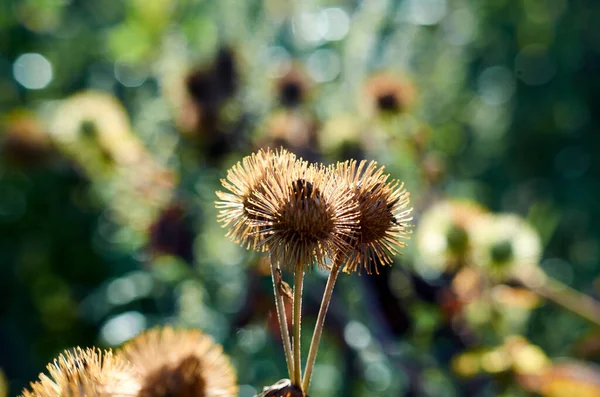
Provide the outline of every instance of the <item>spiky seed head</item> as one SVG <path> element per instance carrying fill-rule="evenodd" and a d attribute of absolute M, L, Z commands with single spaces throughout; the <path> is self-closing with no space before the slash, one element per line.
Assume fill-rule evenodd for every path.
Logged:
<path fill-rule="evenodd" d="M 244 158 L 230 169 L 227 174 L 227 178 L 221 180 L 222 186 L 230 192 L 216 191 L 219 200 L 215 204 L 219 210 L 218 221 L 225 227 L 229 227 L 227 234 L 229 238 L 247 249 L 262 251 L 267 250 L 268 246 L 262 242 L 264 236 L 256 224 L 259 220 L 256 209 L 257 196 L 264 188 L 263 182 L 273 173 L 288 175 L 297 168 L 295 155 L 283 149 L 274 152 L 267 148 Z"/>
<path fill-rule="evenodd" d="M 119 353 L 120 357 L 132 363 L 136 372 L 141 380 L 141 390 L 138 396 L 145 397 L 228 397 L 237 396 L 238 388 L 236 384 L 236 375 L 228 357 L 223 352 L 222 347 L 214 342 L 212 338 L 197 330 L 174 329 L 170 327 L 150 329 L 127 343 Z"/>
<path fill-rule="evenodd" d="M 340 252 L 347 252 L 357 232 L 357 219 L 356 203 L 338 186 L 331 170 L 319 165 L 308 166 L 306 162 L 298 161 L 293 169 L 287 173 L 273 173 L 264 181 L 262 190 L 256 194 L 256 222 L 264 236 L 263 242 L 268 248 L 273 260 L 278 261 L 282 266 L 295 271 L 310 269 L 310 265 L 316 263 L 321 268 L 326 267 L 326 257 L 334 258 Z"/>
<path fill-rule="evenodd" d="M 130 364 L 126 361 L 113 355 L 111 351 L 105 351 L 95 348 L 82 349 L 78 347 L 71 351 L 66 351 L 47 366 L 50 377 L 40 373 L 40 380 L 31 383 L 30 390 L 23 390 L 22 397 L 86 397 L 95 396 L 104 397 L 133 396 L 137 394 L 140 389 L 139 380 Z"/>
<path fill-rule="evenodd" d="M 359 163 L 353 160 L 342 163 L 338 163 L 336 167 L 336 179 L 339 185 L 346 187 L 343 194 L 351 198 L 357 205 L 359 225 L 359 231 L 355 240 L 350 241 L 351 247 L 343 270 L 348 273 L 359 272 L 363 269 L 370 275 L 373 271 L 378 275 L 378 264 L 385 265 L 391 264 L 398 250 L 406 245 L 405 240 L 409 239 L 412 218 L 411 214 L 412 208 L 408 208 L 410 195 L 404 188 L 403 184 L 396 180 L 388 181 L 389 175 L 385 174 L 383 167 L 378 167 L 376 162 L 363 160 Z"/>

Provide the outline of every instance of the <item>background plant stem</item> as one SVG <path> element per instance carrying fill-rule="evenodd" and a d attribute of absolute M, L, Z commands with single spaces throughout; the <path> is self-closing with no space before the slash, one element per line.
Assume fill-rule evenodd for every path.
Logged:
<path fill-rule="evenodd" d="M 580 292 L 557 280 L 544 275 L 543 277 L 534 277 L 520 276 L 519 279 L 527 288 L 582 317 L 595 324 L 600 326 L 600 302 Z"/>

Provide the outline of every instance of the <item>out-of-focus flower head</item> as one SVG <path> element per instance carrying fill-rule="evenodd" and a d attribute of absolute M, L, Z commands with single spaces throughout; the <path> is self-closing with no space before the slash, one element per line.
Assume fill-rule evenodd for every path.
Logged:
<path fill-rule="evenodd" d="M 47 366 L 50 376 L 40 373 L 40 380 L 31 383 L 30 390 L 24 390 L 22 397 L 55 397 L 64 396 L 85 397 L 89 396 L 110 397 L 123 397 L 136 395 L 140 389 L 139 379 L 130 364 L 125 360 L 113 355 L 111 351 L 102 351 L 98 349 L 86 349 L 76 348 L 72 351 L 66 351 Z"/>
<path fill-rule="evenodd" d="M 309 93 L 312 87 L 312 82 L 306 73 L 300 66 L 294 65 L 281 77 L 276 80 L 276 95 L 281 106 L 289 108 L 294 108 L 300 106 L 305 103 L 308 98 Z"/>
<path fill-rule="evenodd" d="M 186 209 L 182 203 L 174 202 L 162 210 L 159 216 L 150 227 L 149 234 L 149 238 L 150 250 L 156 255 L 174 255 L 180 257 L 188 263 L 193 263 L 193 249 L 194 233 L 189 226 L 185 223 Z"/>
<path fill-rule="evenodd" d="M 16 164 L 21 165 L 35 165 L 47 158 L 51 150 L 51 143 L 47 133 L 44 129 L 40 122 L 34 114 L 24 110 L 18 110 L 9 113 L 2 118 L 0 126 L 0 141 L 3 157 Z"/>
<path fill-rule="evenodd" d="M 503 344 L 495 347 L 480 348 L 462 353 L 454 357 L 452 361 L 452 367 L 455 373 L 463 377 L 472 377 L 482 373 L 495 374 L 511 372 L 518 377 L 536 379 L 547 371 L 551 366 L 551 362 L 541 348 L 532 344 L 522 336 L 510 336 L 505 338 Z"/>
<path fill-rule="evenodd" d="M 366 81 L 364 89 L 364 96 L 366 109 L 368 113 L 374 116 L 391 116 L 401 114 L 409 111 L 416 100 L 416 91 L 411 81 L 406 78 L 399 77 L 389 72 L 382 72 L 372 76 Z"/>
<path fill-rule="evenodd" d="M 524 332 L 532 311 L 540 305 L 541 301 L 538 295 L 526 289 L 504 285 L 496 285 L 487 290 L 483 289 L 483 282 L 481 285 L 482 289 L 479 294 L 463 302 L 462 318 L 472 331 L 480 335 L 493 334 L 500 336 L 517 334 Z"/>
<path fill-rule="evenodd" d="M 84 91 L 63 100 L 55 112 L 49 126 L 49 132 L 56 143 L 71 156 L 77 157 L 82 156 L 82 147 L 88 143 L 98 146 L 110 160 L 120 164 L 131 164 L 137 162 L 143 154 L 142 146 L 131 131 L 129 117 L 118 100 L 108 93 L 97 91 Z M 85 161 L 90 159 L 79 159 Z"/>
<path fill-rule="evenodd" d="M 527 390 L 538 394 L 545 397 L 596 397 L 600 396 L 600 368 L 594 363 L 570 360 L 569 361 L 553 362 L 546 366 L 542 371 L 522 374 L 518 374 L 517 380 L 520 385 Z"/>
<path fill-rule="evenodd" d="M 542 250 L 541 240 L 537 232 L 520 216 L 512 214 L 499 214 L 480 217 L 473 226 L 473 262 L 491 277 L 500 281 L 521 275 L 527 275 L 538 269 L 538 265 L 541 258 Z"/>
<path fill-rule="evenodd" d="M 178 60 L 186 65 L 176 65 L 168 68 L 161 79 L 161 87 L 174 110 L 176 124 L 183 133 L 192 138 L 207 138 L 214 134 L 220 120 L 222 108 L 226 101 L 235 95 L 239 86 L 240 80 L 238 60 L 237 54 L 231 46 L 224 46 L 218 49 L 212 60 L 193 67 L 187 65 L 188 59 Z"/>
<path fill-rule="evenodd" d="M 337 182 L 346 191 L 346 195 L 356 202 L 358 213 L 359 231 L 355 240 L 351 241 L 351 248 L 343 270 L 349 273 L 364 270 L 369 274 L 374 270 L 378 275 L 378 265 L 391 265 L 393 259 L 399 248 L 406 246 L 405 240 L 409 239 L 412 218 L 411 214 L 412 208 L 408 208 L 410 195 L 399 181 L 395 180 L 388 181 L 389 175 L 384 173 L 384 167 L 378 167 L 376 162 L 363 160 L 359 163 L 353 160 L 342 163 L 338 163 L 335 170 Z"/>
<path fill-rule="evenodd" d="M 328 119 L 324 124 L 320 132 L 318 141 L 320 150 L 324 156 L 333 160 L 351 158 L 361 160 L 364 158 L 363 140 L 360 120 L 352 115 L 347 115 L 343 114 Z"/>
<path fill-rule="evenodd" d="M 215 396 L 230 397 L 237 396 L 238 389 L 235 371 L 229 359 L 223 352 L 222 347 L 214 342 L 212 338 L 197 330 L 185 330 L 166 327 L 151 329 L 139 335 L 125 345 L 119 353 L 120 357 L 132 364 L 141 381 L 141 389 L 138 396 L 145 397 L 194 396 Z"/>
<path fill-rule="evenodd" d="M 255 146 L 261 148 L 271 148 L 282 147 L 308 160 L 317 160 L 317 155 L 319 138 L 317 121 L 309 115 L 301 112 L 296 112 L 285 110 L 277 111 L 268 116 L 260 130 L 256 140 Z"/>
<path fill-rule="evenodd" d="M 486 213 L 485 209 L 475 203 L 467 201 L 457 201 L 451 200 L 437 203 L 425 211 L 422 215 L 416 231 L 416 244 L 418 252 L 417 271 L 427 274 L 434 273 L 438 274 L 447 271 L 454 271 L 463 266 L 470 258 L 472 243 L 471 231 L 475 222 Z"/>

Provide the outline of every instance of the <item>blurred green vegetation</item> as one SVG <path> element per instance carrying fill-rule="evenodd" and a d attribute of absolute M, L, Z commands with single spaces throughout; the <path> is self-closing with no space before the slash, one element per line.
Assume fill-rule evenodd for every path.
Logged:
<path fill-rule="evenodd" d="M 246 252 L 227 240 L 216 221 L 215 193 L 228 168 L 258 147 L 283 145 L 306 159 L 329 163 L 352 157 L 378 160 L 393 177 L 405 181 L 415 208 L 415 225 L 419 225 L 420 214 L 442 198 L 470 199 L 496 212 L 520 214 L 535 228 L 543 243 L 542 269 L 551 277 L 592 297 L 598 296 L 600 218 L 597 159 L 600 93 L 600 3 L 562 0 L 436 0 L 316 1 L 295 5 L 269 0 L 236 1 L 162 0 L 93 1 L 5 0 L 0 5 L 0 366 L 14 396 L 62 350 L 77 345 L 115 347 L 149 326 L 168 323 L 202 328 L 223 345 L 237 367 L 241 397 L 247 397 L 285 376 L 285 362 L 274 317 L 270 276 L 258 254 Z M 576 395 L 552 391 L 546 378 L 526 381 L 506 365 L 484 365 L 474 378 L 461 378 L 472 369 L 470 351 L 483 352 L 482 363 L 509 355 L 505 319 L 474 321 L 465 332 L 447 319 L 450 300 L 439 296 L 457 275 L 427 276 L 418 263 L 413 242 L 381 276 L 341 276 L 332 302 L 311 391 L 317 396 L 529 396 L 536 390 L 554 396 Z M 527 309 L 521 333 L 550 358 L 570 357 L 593 369 L 600 354 L 598 329 L 570 311 L 544 301 Z M 317 313 L 326 274 L 317 271 L 306 279 L 304 348 Z M 486 300 L 477 303 L 483 312 L 493 310 Z M 597 385 L 588 396 L 600 396 Z"/>

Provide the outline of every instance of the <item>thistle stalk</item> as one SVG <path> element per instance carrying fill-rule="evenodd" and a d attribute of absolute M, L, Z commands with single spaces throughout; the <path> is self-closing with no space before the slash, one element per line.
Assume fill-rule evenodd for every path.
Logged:
<path fill-rule="evenodd" d="M 600 302 L 587 295 L 580 292 L 557 280 L 544 275 L 540 277 L 532 277 L 521 275 L 518 278 L 521 283 L 530 290 L 547 299 L 578 315 L 596 325 L 600 325 Z"/>
<path fill-rule="evenodd" d="M 293 354 L 294 362 L 293 367 L 294 371 L 294 375 L 291 379 L 293 384 L 301 388 L 302 391 L 301 357 L 301 347 L 300 343 L 301 335 L 301 314 L 302 294 L 304 274 L 304 269 L 300 268 L 295 270 L 295 276 L 293 302 L 293 326 L 294 330 L 293 337 L 293 347 L 294 351 Z"/>
<path fill-rule="evenodd" d="M 271 270 L 275 299 L 275 303 L 280 329 L 285 355 L 289 378 L 293 380 L 294 372 L 294 365 L 290 337 L 282 292 L 282 284 L 281 271 L 278 263 L 277 263 L 270 257 Z"/>
<path fill-rule="evenodd" d="M 309 350 L 308 358 L 307 359 L 303 381 L 303 385 L 302 389 L 307 392 L 309 388 L 319 346 L 325 319 L 331 299 L 334 287 L 341 267 L 341 263 L 336 261 L 333 265 L 328 278 L 323 298 L 321 304 Z"/>

